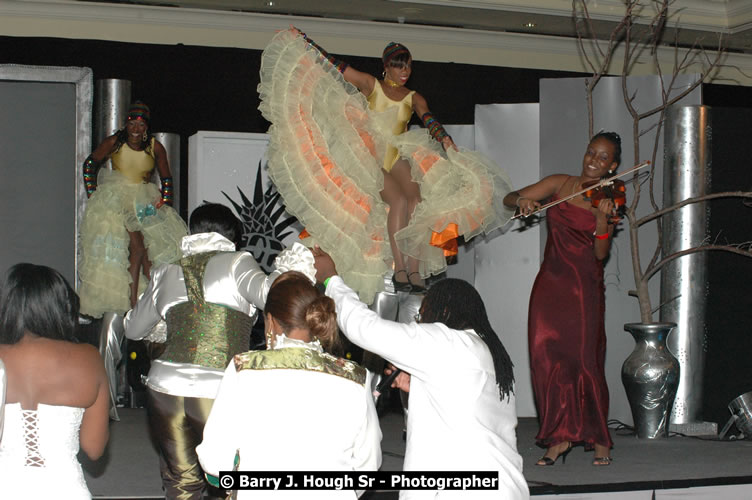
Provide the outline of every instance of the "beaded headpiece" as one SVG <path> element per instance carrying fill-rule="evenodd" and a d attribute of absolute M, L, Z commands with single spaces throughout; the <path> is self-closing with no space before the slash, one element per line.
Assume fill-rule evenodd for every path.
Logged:
<path fill-rule="evenodd" d="M 394 42 L 390 42 L 385 48 L 382 55 L 382 59 L 384 66 L 388 66 L 390 62 L 394 58 L 399 55 L 406 54 L 410 57 L 410 51 L 405 46 L 400 43 Z"/>
<path fill-rule="evenodd" d="M 150 110 L 147 105 L 140 101 L 135 101 L 130 107 L 127 116 L 126 121 L 137 120 L 143 120 L 148 124 L 150 117 Z"/>

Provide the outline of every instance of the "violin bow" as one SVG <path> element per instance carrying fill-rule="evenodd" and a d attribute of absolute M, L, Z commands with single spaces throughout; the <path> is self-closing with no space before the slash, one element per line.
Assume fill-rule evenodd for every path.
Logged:
<path fill-rule="evenodd" d="M 535 211 L 527 215 L 520 213 L 513 216 L 510 220 L 513 220 L 522 217 L 527 217 L 535 215 L 549 208 L 572 199 L 589 191 L 609 184 L 614 179 L 625 176 L 651 164 L 652 163 L 648 160 L 637 165 L 624 172 L 612 176 L 606 179 L 603 179 L 597 183 L 556 201 L 550 202 L 542 206 Z"/>

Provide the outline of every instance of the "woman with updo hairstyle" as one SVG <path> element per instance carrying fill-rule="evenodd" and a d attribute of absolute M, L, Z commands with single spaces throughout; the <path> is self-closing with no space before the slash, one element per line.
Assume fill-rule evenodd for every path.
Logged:
<path fill-rule="evenodd" d="M 8 271 L 0 292 L 0 360 L 4 364 L 7 381 L 4 408 L 4 427 L 0 444 L 0 498 L 63 498 L 72 500 L 91 499 L 77 455 L 81 450 L 94 461 L 102 455 L 109 436 L 108 425 L 109 391 L 102 358 L 93 346 L 79 343 L 76 336 L 79 308 L 78 296 L 59 272 L 45 266 L 22 263 L 14 266 Z"/>
<path fill-rule="evenodd" d="M 322 294 L 304 274 L 290 270 L 277 278 L 270 288 L 265 307 L 267 349 L 237 354 L 226 370 L 217 397 L 204 430 L 204 439 L 197 449 L 201 465 L 210 483 L 218 487 L 218 472 L 232 469 L 264 471 L 297 470 L 346 471 L 376 471 L 381 463 L 381 434 L 373 398 L 370 392 L 372 374 L 356 363 L 333 355 L 341 350 L 341 342 L 337 326 L 334 302 Z M 358 498 L 354 490 L 287 492 L 286 499 L 296 494 L 302 498 L 351 499 Z M 238 498 L 255 498 L 257 491 L 238 491 Z M 315 420 L 314 429 L 303 424 L 310 418 Z"/>
<path fill-rule="evenodd" d="M 342 355 L 342 343 L 337 326 L 334 302 L 317 290 L 303 273 L 291 271 L 281 275 L 271 286 L 264 311 L 265 317 L 267 348 L 273 347 L 276 343 L 279 334 L 309 342 L 318 341 L 325 352 L 335 355 Z"/>

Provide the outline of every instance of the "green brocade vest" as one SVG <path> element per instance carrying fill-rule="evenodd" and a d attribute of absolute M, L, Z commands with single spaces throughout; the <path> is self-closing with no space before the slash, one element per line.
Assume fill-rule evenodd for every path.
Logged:
<path fill-rule="evenodd" d="M 355 362 L 334 356 L 325 352 L 320 352 L 302 347 L 287 347 L 278 349 L 257 351 L 250 351 L 235 355 L 234 360 L 236 371 L 247 370 L 272 370 L 276 369 L 299 370 L 324 373 L 340 377 L 364 386 L 366 379 L 366 370 Z"/>
<path fill-rule="evenodd" d="M 189 301 L 172 306 L 166 314 L 167 333 L 166 348 L 159 360 L 192 364 L 224 370 L 234 354 L 248 351 L 253 320 L 250 316 L 225 306 L 206 302 L 203 293 L 203 279 L 207 261 L 219 252 L 214 251 L 188 256 L 180 260 Z"/>

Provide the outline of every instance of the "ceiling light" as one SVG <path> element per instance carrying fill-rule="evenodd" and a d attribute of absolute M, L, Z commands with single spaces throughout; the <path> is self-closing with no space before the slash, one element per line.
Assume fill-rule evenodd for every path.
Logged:
<path fill-rule="evenodd" d="M 534 28 L 538 25 L 534 22 L 527 22 L 523 24 L 523 27 L 529 29 Z"/>

